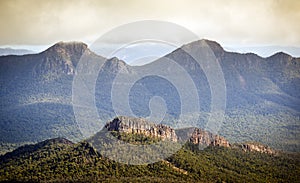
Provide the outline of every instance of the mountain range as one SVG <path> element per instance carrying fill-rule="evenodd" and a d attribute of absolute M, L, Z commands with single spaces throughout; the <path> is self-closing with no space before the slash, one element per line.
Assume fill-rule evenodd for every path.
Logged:
<path fill-rule="evenodd" d="M 115 78 L 129 78 L 142 71 L 163 69 L 165 73 L 174 76 L 177 81 L 181 76 L 176 74 L 170 65 L 166 64 L 166 60 L 171 60 L 185 70 L 195 85 L 199 99 L 200 107 L 199 111 L 194 111 L 191 104 L 196 101 L 187 101 L 186 110 L 191 114 L 181 123 L 189 125 L 196 113 L 201 114 L 199 120 L 192 122 L 195 126 L 205 129 L 206 122 L 210 115 L 212 96 L 210 83 L 204 71 L 193 57 L 189 55 L 187 51 L 197 53 L 201 41 L 195 41 L 179 48 L 149 64 L 137 67 L 128 65 L 123 61 L 116 58 L 105 58 L 96 54 L 89 50 L 86 44 L 79 42 L 57 43 L 41 53 L 19 56 L 0 56 L 0 93 L 1 103 L 0 116 L 1 152 L 10 151 L 23 144 L 39 142 L 49 138 L 64 137 L 75 142 L 80 141 L 84 138 L 75 119 L 72 103 L 72 86 L 77 69 L 83 55 L 89 60 L 85 64 L 94 64 L 89 68 L 98 68 L 99 64 L 103 64 L 97 75 L 95 87 L 95 104 L 102 123 L 108 121 L 116 116 L 111 96 Z M 256 141 L 270 146 L 275 149 L 300 152 L 300 112 L 300 60 L 282 52 L 277 53 L 267 58 L 263 58 L 252 53 L 242 54 L 225 51 L 217 42 L 204 40 L 210 48 L 221 67 L 225 82 L 226 92 L 226 101 L 225 120 L 213 119 L 217 121 L 223 121 L 218 133 L 232 143 L 250 141 Z M 165 99 L 166 113 L 163 123 L 172 126 L 181 113 L 182 102 L 175 86 L 167 80 L 160 77 L 142 77 L 132 87 L 129 94 L 129 101 L 131 109 L 136 116 L 145 117 L 150 116 L 149 102 L 155 95 Z M 86 130 L 93 134 L 102 129 L 88 126 Z M 89 95 L 85 93 L 81 96 L 83 101 L 88 101 Z"/>
<path fill-rule="evenodd" d="M 0 48 L 0 56 L 11 55 L 19 55 L 32 54 L 35 52 L 30 50 L 24 49 L 15 49 L 7 47 L 8 48 Z"/>
<path fill-rule="evenodd" d="M 274 54 L 274 53 L 282 51 L 283 52 L 287 53 L 296 57 L 299 57 L 300 55 L 300 48 L 295 46 L 275 46 L 277 45 L 270 46 L 272 45 L 266 46 L 240 46 L 228 45 L 230 46 L 226 46 L 225 49 L 231 51 L 242 53 L 247 53 L 252 52 L 257 54 L 260 56 L 264 57 L 268 57 Z"/>

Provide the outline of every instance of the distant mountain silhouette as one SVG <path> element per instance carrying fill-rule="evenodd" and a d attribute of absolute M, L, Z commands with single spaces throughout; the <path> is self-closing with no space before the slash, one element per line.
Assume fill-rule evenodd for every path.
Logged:
<path fill-rule="evenodd" d="M 30 50 L 24 49 L 15 49 L 7 47 L 8 48 L 0 48 L 0 56 L 13 55 L 19 55 L 32 54 L 35 52 Z"/>
<path fill-rule="evenodd" d="M 269 57 L 281 51 L 285 52 L 294 57 L 300 57 L 300 47 L 292 46 L 275 46 L 277 45 L 269 46 L 229 46 L 231 45 L 225 47 L 225 49 L 229 51 L 243 53 L 249 53 L 253 52 L 262 57 Z"/>

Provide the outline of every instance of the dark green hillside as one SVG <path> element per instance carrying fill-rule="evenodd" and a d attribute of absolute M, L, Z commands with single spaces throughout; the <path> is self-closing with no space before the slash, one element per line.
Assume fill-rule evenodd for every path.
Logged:
<path fill-rule="evenodd" d="M 85 142 L 74 144 L 67 140 L 61 139 L 54 139 L 39 143 L 35 145 L 25 146 L 5 155 L 0 157 L 0 181 L 61 182 L 165 182 L 297 182 L 300 178 L 300 158 L 299 154 L 290 154 L 270 155 L 262 153 L 249 152 L 245 152 L 238 148 L 209 147 L 202 151 L 198 150 L 196 146 L 189 144 L 172 156 L 166 159 L 156 163 L 147 165 L 128 165 L 115 162 L 103 157 L 89 144 Z M 142 137 L 130 137 L 131 141 L 134 139 L 137 143 Z"/>

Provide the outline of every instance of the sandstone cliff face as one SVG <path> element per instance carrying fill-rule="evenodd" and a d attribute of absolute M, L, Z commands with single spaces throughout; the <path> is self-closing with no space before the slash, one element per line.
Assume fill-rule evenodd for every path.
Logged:
<path fill-rule="evenodd" d="M 242 144 L 242 148 L 245 152 L 249 151 L 247 152 L 252 152 L 254 151 L 262 153 L 272 154 L 276 154 L 275 150 L 274 150 L 267 146 L 262 144 L 256 143 L 244 143 L 246 144 Z"/>
<path fill-rule="evenodd" d="M 108 131 L 115 131 L 123 133 L 136 134 L 142 134 L 146 136 L 157 138 L 164 140 L 169 140 L 175 142 L 182 140 L 182 131 L 174 129 L 168 126 L 161 124 L 156 124 L 152 122 L 147 121 L 146 119 L 120 116 L 115 118 L 111 121 L 106 124 L 105 127 Z M 192 131 L 188 132 L 188 130 L 183 133 L 186 134 L 190 134 L 187 139 L 191 143 L 203 146 L 236 147 L 241 149 L 246 152 L 257 152 L 261 153 L 272 154 L 270 155 L 276 154 L 276 151 L 269 147 L 265 145 L 259 143 L 253 142 L 244 143 L 239 145 L 233 145 L 228 142 L 225 138 L 211 133 L 202 129 L 196 128 Z"/>
<path fill-rule="evenodd" d="M 193 144 L 200 144 L 209 146 L 210 145 L 215 146 L 219 146 L 230 147 L 230 145 L 228 141 L 224 138 L 218 135 L 215 135 L 209 132 L 205 131 L 201 129 L 196 128 L 192 134 L 190 140 Z"/>
<path fill-rule="evenodd" d="M 168 126 L 162 124 L 158 124 L 152 123 L 146 120 L 141 118 L 136 118 L 128 117 L 120 116 L 122 117 L 117 117 L 110 122 L 107 123 L 105 127 L 110 131 L 116 131 L 125 133 L 138 134 L 143 134 L 147 136 L 158 138 L 164 140 L 168 140 L 172 141 L 177 142 L 179 138 L 176 134 L 176 131 L 172 128 Z M 215 135 L 209 132 L 196 128 L 189 139 L 190 142 L 194 144 L 199 144 L 209 146 L 209 145 L 214 146 L 219 146 L 230 147 L 230 143 L 224 138 L 218 135 Z"/>
<path fill-rule="evenodd" d="M 110 131 L 116 131 L 125 133 L 138 134 L 143 134 L 147 136 L 158 138 L 160 138 L 163 140 L 170 140 L 175 142 L 177 141 L 177 137 L 175 131 L 175 130 L 170 127 L 161 124 L 157 125 L 154 123 L 148 122 L 147 120 L 140 118 L 135 118 L 120 116 L 122 117 L 117 117 L 110 122 L 106 124 L 105 128 L 106 128 Z"/>

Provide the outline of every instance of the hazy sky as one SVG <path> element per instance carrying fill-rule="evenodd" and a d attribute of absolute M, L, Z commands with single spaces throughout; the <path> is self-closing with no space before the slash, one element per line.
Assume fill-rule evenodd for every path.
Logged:
<path fill-rule="evenodd" d="M 201 38 L 216 40 L 222 44 L 233 45 L 267 45 L 300 46 L 300 0 L 221 0 L 217 1 L 209 0 L 137 0 L 84 0 L 80 1 L 58 0 L 0 0 L 0 46 L 7 45 L 49 45 L 61 40 L 66 41 L 74 40 L 90 43 L 102 34 L 119 25 L 135 21 L 148 19 L 163 20 L 179 24 L 194 32 Z"/>

